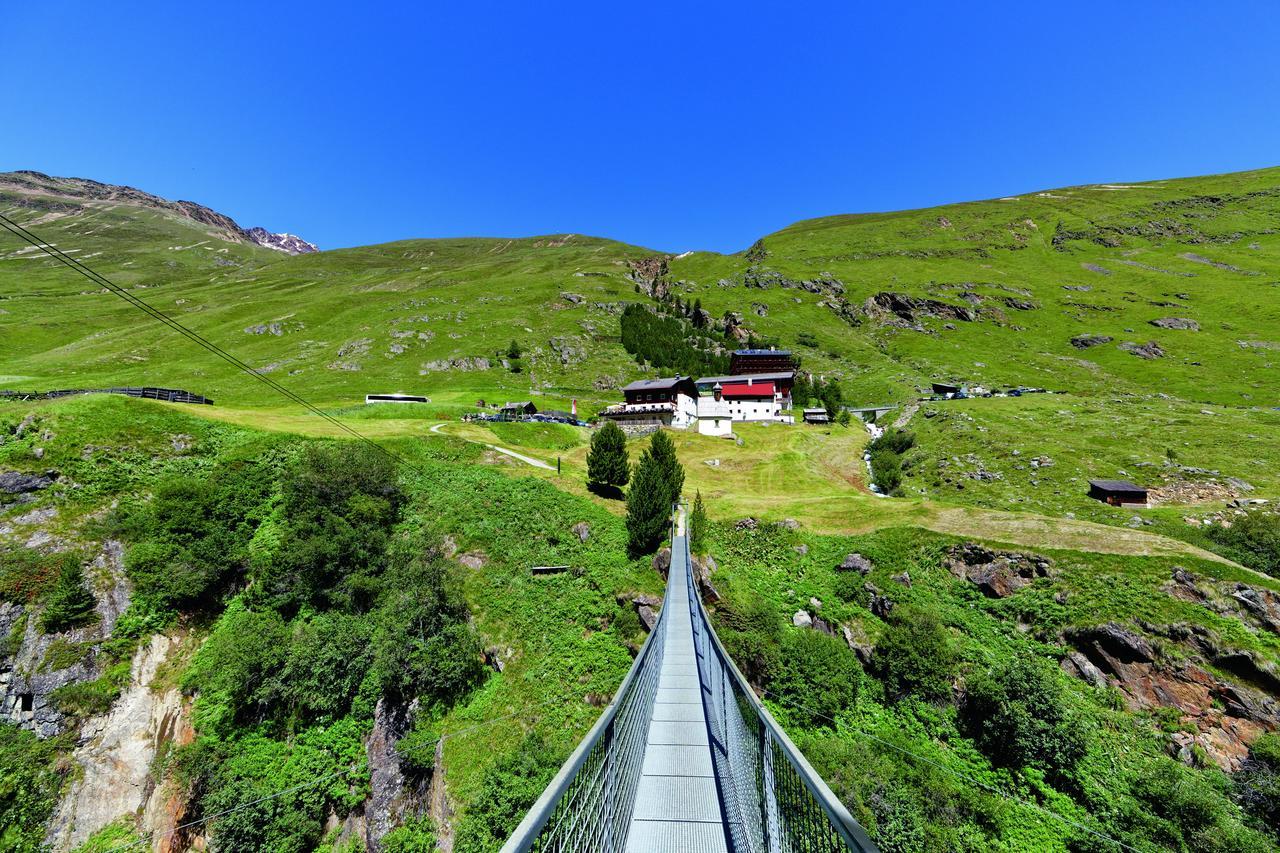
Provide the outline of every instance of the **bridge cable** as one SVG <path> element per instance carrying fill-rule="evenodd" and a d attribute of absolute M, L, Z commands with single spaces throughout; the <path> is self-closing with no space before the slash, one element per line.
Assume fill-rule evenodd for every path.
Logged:
<path fill-rule="evenodd" d="M 424 470 L 319 408 L 295 392 L 285 387 L 188 327 L 121 287 L 77 259 L 73 258 L 52 244 L 42 240 L 23 226 L 0 213 L 0 226 L 22 240 L 43 251 L 53 259 L 108 290 L 213 354 L 356 439 L 372 447 L 396 461 L 425 475 Z"/>
<path fill-rule="evenodd" d="M 954 768 L 949 767 L 892 742 L 860 729 L 849 727 L 853 734 L 867 738 L 970 783 L 990 793 L 1027 807 L 1076 829 L 1083 831 L 1132 853 L 1143 853 L 1140 850 L 1100 831 L 1091 828 L 1024 798 L 1001 789 Z M 834 718 L 796 702 L 784 698 L 768 690 L 760 691 L 781 705 L 803 711 L 815 717 L 837 724 Z"/>

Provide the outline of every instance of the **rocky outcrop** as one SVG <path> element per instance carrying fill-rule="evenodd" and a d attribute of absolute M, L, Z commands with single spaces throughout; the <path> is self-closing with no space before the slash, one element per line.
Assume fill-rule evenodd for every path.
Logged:
<path fill-rule="evenodd" d="M 860 574 L 866 576 L 874 567 L 873 562 L 859 553 L 849 553 L 837 568 L 838 571 L 856 571 Z"/>
<path fill-rule="evenodd" d="M 1114 339 L 1110 336 L 1098 334 L 1083 334 L 1072 337 L 1070 340 L 1071 345 L 1078 349 L 1086 349 L 1111 342 Z"/>
<path fill-rule="evenodd" d="M 0 491 L 10 495 L 26 495 L 50 487 L 59 478 L 59 473 L 53 470 L 49 470 L 42 474 L 30 474 L 14 471 L 8 471 L 0 472 Z"/>
<path fill-rule="evenodd" d="M 1049 576 L 1053 565 L 1052 559 L 1039 555 L 1005 551 L 996 551 L 974 543 L 967 543 L 951 547 L 944 559 L 944 566 L 956 577 L 974 583 L 988 597 L 1003 598 L 1032 583 L 1036 578 Z"/>
<path fill-rule="evenodd" d="M 1181 712 L 1181 722 L 1193 729 L 1192 739 L 1222 770 L 1235 771 L 1248 756 L 1248 746 L 1262 733 L 1280 728 L 1280 702 L 1256 689 L 1228 682 L 1214 675 L 1192 660 L 1164 660 L 1148 638 L 1114 622 L 1066 631 L 1065 639 L 1077 650 L 1062 661 L 1063 669 L 1098 686 L 1108 684 L 1119 688 L 1130 711 L 1173 708 Z M 1221 653 L 1206 629 L 1167 625 L 1166 635 L 1212 657 L 1212 664 L 1266 690 L 1280 685 L 1280 676 L 1249 653 L 1230 650 Z"/>
<path fill-rule="evenodd" d="M 1144 344 L 1140 344 L 1126 341 L 1119 344 L 1120 349 L 1145 360 L 1152 360 L 1164 357 L 1165 352 L 1158 342 L 1152 341 Z"/>
<path fill-rule="evenodd" d="M 46 843 L 55 849 L 71 849 L 85 842 L 92 834 L 120 818 L 151 815 L 158 823 L 165 810 L 158 807 L 168 796 L 158 788 L 150 771 L 161 745 L 183 746 L 194 738 L 187 707 L 177 687 L 155 692 L 151 684 L 160 665 L 181 642 L 181 636 L 155 636 L 134 653 L 129 685 L 106 715 L 88 719 L 81 725 L 79 744 L 71 758 L 79 769 L 47 826 Z"/>
<path fill-rule="evenodd" d="M 657 551 L 652 559 L 652 566 L 663 578 L 667 578 L 671 563 L 671 549 L 668 547 L 663 547 Z"/>
<path fill-rule="evenodd" d="M 629 271 L 626 276 L 640 286 L 642 292 L 649 296 L 656 298 L 661 298 L 667 294 L 666 277 L 670 269 L 666 257 L 652 256 L 644 258 L 630 260 L 626 261 Z"/>
<path fill-rule="evenodd" d="M 389 831 L 402 822 L 405 815 L 416 806 L 422 795 L 419 785 L 411 781 L 405 770 L 402 757 L 397 747 L 399 736 L 412 728 L 415 706 L 389 702 L 383 697 L 375 705 L 374 726 L 366 743 L 366 751 L 370 782 L 370 795 L 364 806 L 365 838 L 367 850 L 376 853 L 381 850 L 381 840 Z"/>
<path fill-rule="evenodd" d="M 287 233 L 272 233 L 261 227 L 256 226 L 242 231 L 244 236 L 251 242 L 263 247 L 293 255 L 312 253 L 320 251 L 317 246 L 295 235 Z"/>
<path fill-rule="evenodd" d="M 485 357 L 465 357 L 442 360 L 436 360 L 424 362 L 419 369 L 419 375 L 425 375 L 432 372 L 449 371 L 458 371 L 465 372 L 489 370 L 492 366 L 491 360 Z"/>
<path fill-rule="evenodd" d="M 1177 330 L 1200 331 L 1200 326 L 1197 321 L 1187 318 L 1168 317 L 1156 319 L 1149 321 L 1150 325 L 1160 328 Z"/>
<path fill-rule="evenodd" d="M 955 305 L 937 300 L 896 292 L 884 291 L 867 298 L 863 306 L 864 315 L 882 324 L 922 331 L 921 318 L 930 317 L 954 321 L 974 322 L 979 315 L 973 307 Z"/>

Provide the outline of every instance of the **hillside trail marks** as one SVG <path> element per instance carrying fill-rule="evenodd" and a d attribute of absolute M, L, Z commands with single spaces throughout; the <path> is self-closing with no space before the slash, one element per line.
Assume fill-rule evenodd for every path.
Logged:
<path fill-rule="evenodd" d="M 465 440 L 480 444 L 494 451 L 516 459 L 532 466 L 546 470 L 556 471 L 555 467 L 543 461 L 497 445 L 466 438 Z M 429 431 L 436 434 L 445 434 L 440 431 L 446 424 L 440 423 L 433 426 Z"/>

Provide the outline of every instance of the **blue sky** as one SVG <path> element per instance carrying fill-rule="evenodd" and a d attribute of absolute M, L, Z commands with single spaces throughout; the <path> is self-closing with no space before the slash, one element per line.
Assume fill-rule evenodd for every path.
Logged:
<path fill-rule="evenodd" d="M 197 200 L 251 225 L 291 231 L 329 248 L 415 237 L 588 232 L 664 250 L 740 250 L 762 235 L 810 216 L 925 206 L 1087 182 L 1132 181 L 1280 165 L 1280 19 L 1274 3 L 930 3 L 900 4 L 600 3 L 97 3 L 45 0 L 0 8 L 0 73 L 6 83 L 0 134 L 0 170 L 23 168 L 130 184 L 167 197 Z"/>

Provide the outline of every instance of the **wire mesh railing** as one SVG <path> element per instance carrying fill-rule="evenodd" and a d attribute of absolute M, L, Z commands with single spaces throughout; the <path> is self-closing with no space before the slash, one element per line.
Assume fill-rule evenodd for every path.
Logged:
<path fill-rule="evenodd" d="M 658 686 L 664 647 L 667 610 L 665 606 L 611 703 L 565 764 L 502 849 L 503 853 L 524 853 L 530 851 L 553 853 L 613 853 L 624 849 L 643 764 L 649 725 Z"/>
<path fill-rule="evenodd" d="M 835 853 L 854 851 L 870 853 L 878 849 L 769 714 L 725 651 L 714 632 L 700 598 L 690 558 L 688 578 L 690 609 L 711 747 L 713 767 L 722 802 L 730 850 L 757 853 Z"/>

